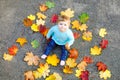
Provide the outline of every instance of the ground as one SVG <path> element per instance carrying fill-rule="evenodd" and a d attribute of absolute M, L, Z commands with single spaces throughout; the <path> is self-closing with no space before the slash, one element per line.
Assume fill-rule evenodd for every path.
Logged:
<path fill-rule="evenodd" d="M 89 26 L 89 30 L 93 32 L 93 40 L 90 42 L 83 41 L 81 38 L 76 40 L 72 47 L 78 48 L 79 52 L 79 57 L 77 60 L 78 63 L 83 57 L 84 56 L 90 56 L 94 59 L 94 63 L 89 65 L 87 68 L 90 72 L 89 80 L 103 80 L 99 78 L 99 73 L 95 65 L 97 61 L 101 61 L 105 63 L 108 67 L 112 74 L 112 76 L 109 80 L 120 80 L 120 75 L 119 77 L 120 70 L 119 65 L 120 67 L 120 57 L 119 53 L 120 49 L 120 35 L 119 37 L 120 31 L 120 0 L 52 0 L 50 1 L 54 1 L 56 5 L 55 8 L 50 9 L 44 13 L 48 16 L 46 20 L 46 25 L 50 28 L 53 24 L 50 23 L 50 18 L 53 13 L 59 14 L 60 11 L 69 8 L 73 9 L 75 11 L 74 18 L 71 20 L 78 19 L 78 15 L 82 13 L 83 12 L 87 12 L 90 16 L 90 18 L 87 24 Z M 33 66 L 29 66 L 23 61 L 24 55 L 25 57 L 26 52 L 31 51 L 40 57 L 44 51 L 46 45 L 46 41 L 44 37 L 38 33 L 33 33 L 29 28 L 25 28 L 22 22 L 24 18 L 30 14 L 34 14 L 39 11 L 39 7 L 38 9 L 39 4 L 44 3 L 45 3 L 45 0 L 0 0 L 0 25 L 1 23 L 0 30 L 0 80 L 24 80 L 24 76 L 23 73 L 28 70 L 34 70 L 38 67 Z M 90 48 L 98 44 L 101 39 L 98 35 L 98 32 L 101 27 L 107 28 L 108 35 L 104 37 L 109 40 L 109 44 L 107 48 L 108 49 L 103 50 L 102 55 L 98 56 L 91 56 L 90 53 Z M 12 44 L 16 44 L 19 48 L 19 50 L 17 54 L 13 59 L 11 62 L 5 61 L 4 61 L 2 57 L 4 52 L 7 52 L 8 46 L 9 48 Z M 54 72 L 58 72 L 63 78 L 63 80 L 78 80 L 80 79 L 76 78 L 74 74 L 63 74 L 61 70 L 62 66 L 57 66 L 59 67 L 51 67 L 51 73 Z M 27 38 L 28 42 L 29 43 L 23 46 L 25 47 L 21 47 L 14 41 L 19 37 L 20 37 L 23 36 Z M 40 43 L 40 47 L 36 49 L 32 49 L 30 42 L 34 39 L 38 39 Z M 58 48 L 52 52 L 60 54 L 60 49 Z M 40 80 L 44 80 L 42 77 Z"/>

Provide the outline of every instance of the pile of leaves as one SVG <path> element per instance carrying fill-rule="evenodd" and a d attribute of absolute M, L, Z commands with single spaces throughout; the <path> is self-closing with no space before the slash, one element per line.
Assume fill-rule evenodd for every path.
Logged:
<path fill-rule="evenodd" d="M 44 80 L 62 80 L 62 78 L 59 73 L 56 72 L 50 73 L 50 65 L 56 67 L 60 61 L 56 54 L 49 55 L 46 60 L 46 63 L 41 63 L 40 60 L 39 56 L 35 55 L 32 52 L 28 51 L 25 56 L 24 59 L 28 66 L 40 66 L 35 70 L 33 71 L 31 70 L 24 72 L 25 80 L 33 80 L 42 78 L 42 77 L 46 79 Z M 66 65 L 62 68 L 63 74 L 76 74 L 74 75 L 82 80 L 89 80 L 89 77 L 90 73 L 86 68 L 88 65 L 93 63 L 93 59 L 89 56 L 84 56 L 82 60 L 78 63 L 76 61 L 79 55 L 78 55 L 79 53 L 77 49 L 76 48 L 72 48 L 69 52 L 70 54 L 67 59 L 66 61 Z M 45 19 L 46 21 L 47 17 L 44 13 L 48 11 L 47 10 L 55 7 L 55 3 L 50 1 L 46 1 L 44 4 L 40 4 L 38 13 L 37 11 L 35 15 L 33 14 L 28 15 L 23 21 L 23 23 L 26 28 L 30 28 L 34 33 L 39 33 L 45 37 L 46 37 L 47 33 L 49 29 L 45 24 Z M 76 30 L 76 32 L 73 32 L 74 36 L 75 40 L 76 39 L 80 38 L 81 35 L 79 34 L 83 34 L 81 38 L 85 41 L 92 41 L 93 36 L 91 31 L 90 31 L 88 26 L 87 23 L 89 19 L 90 18 L 88 13 L 83 12 L 78 16 L 79 20 L 76 19 L 71 22 L 72 26 L 73 27 L 71 28 Z M 102 41 L 97 44 L 99 45 L 95 45 L 91 48 L 90 49 L 90 54 L 94 56 L 102 54 L 102 50 L 104 50 L 108 45 L 108 40 L 104 38 L 106 36 L 107 32 L 105 28 L 101 28 L 98 35 L 100 36 L 101 40 Z M 111 77 L 111 73 L 110 70 L 108 70 L 106 63 L 105 65 L 102 61 L 98 61 L 96 65 L 98 68 L 100 76 L 100 78 L 102 78 L 105 80 Z M 50 23 L 54 24 L 57 23 L 58 19 L 58 15 L 63 15 L 73 19 L 74 15 L 74 11 L 71 9 L 69 8 L 65 10 L 60 12 L 60 14 L 54 14 L 51 16 Z M 19 47 L 14 44 L 8 48 L 8 52 L 4 53 L 3 55 L 3 59 L 10 62 L 17 53 L 19 49 L 17 48 Z M 23 37 L 18 37 L 15 42 L 20 44 L 20 47 L 24 47 L 24 45 L 28 43 L 27 39 L 26 38 L 22 36 Z M 35 49 L 39 47 L 40 46 L 40 42 L 35 39 L 33 40 L 31 40 L 31 46 Z M 75 72 L 77 73 L 74 73 L 74 68 L 77 68 Z"/>

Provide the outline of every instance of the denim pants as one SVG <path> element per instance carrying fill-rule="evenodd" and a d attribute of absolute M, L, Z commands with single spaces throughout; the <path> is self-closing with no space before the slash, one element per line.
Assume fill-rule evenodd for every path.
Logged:
<path fill-rule="evenodd" d="M 48 56 L 53 48 L 57 46 L 57 45 L 55 42 L 54 40 L 51 40 L 48 44 L 46 48 L 44 53 L 42 53 Z M 68 56 L 68 52 L 65 47 L 65 45 L 58 45 L 59 46 L 61 47 L 61 54 L 62 52 L 60 60 L 64 60 L 65 61 L 66 60 Z"/>

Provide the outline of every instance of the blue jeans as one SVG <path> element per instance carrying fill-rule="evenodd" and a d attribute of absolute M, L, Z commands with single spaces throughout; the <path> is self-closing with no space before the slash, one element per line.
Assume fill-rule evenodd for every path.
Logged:
<path fill-rule="evenodd" d="M 53 48 L 57 46 L 57 45 L 54 40 L 51 40 L 48 44 L 46 48 L 44 53 L 42 53 L 48 56 Z M 61 48 L 61 52 L 62 52 L 60 60 L 64 60 L 65 61 L 66 60 L 68 56 L 68 52 L 65 47 L 65 45 L 59 45 Z"/>

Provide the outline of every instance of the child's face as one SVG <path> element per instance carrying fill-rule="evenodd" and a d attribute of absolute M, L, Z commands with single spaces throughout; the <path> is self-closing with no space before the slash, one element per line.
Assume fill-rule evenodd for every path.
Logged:
<path fill-rule="evenodd" d="M 59 23 L 58 21 L 58 26 L 60 31 L 63 32 L 65 32 L 69 27 L 69 21 L 60 21 Z"/>

